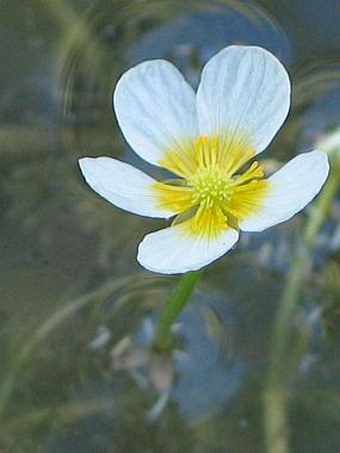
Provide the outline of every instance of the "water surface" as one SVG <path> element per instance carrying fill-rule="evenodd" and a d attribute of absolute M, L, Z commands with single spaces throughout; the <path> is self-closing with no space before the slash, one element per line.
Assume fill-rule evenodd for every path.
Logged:
<path fill-rule="evenodd" d="M 163 226 L 162 222 L 122 213 L 98 197 L 85 185 L 77 166 L 78 157 L 110 155 L 150 170 L 125 144 L 112 113 L 111 94 L 118 77 L 132 65 L 149 58 L 166 58 L 178 66 L 196 87 L 201 67 L 213 54 L 229 44 L 261 45 L 275 54 L 288 68 L 293 84 L 292 108 L 288 120 L 266 153 L 268 168 L 312 148 L 319 136 L 340 124 L 340 2 L 336 0 L 214 1 L 32 0 L 24 2 L 2 2 L 0 9 L 0 128 L 1 190 L 0 245 L 1 251 L 0 352 L 0 412 L 1 416 L 0 449 L 5 452 L 117 452 L 265 452 L 262 398 L 269 358 L 271 329 L 309 210 L 289 222 L 258 235 L 243 235 L 239 247 L 210 267 L 178 325 L 179 346 L 171 362 L 150 356 L 148 347 L 154 322 L 176 279 L 154 276 L 139 267 L 135 259 L 137 245 L 145 233 Z M 290 359 L 295 360 L 288 386 L 291 449 L 295 452 L 334 452 L 339 450 L 339 389 L 338 334 L 333 302 L 340 300 L 339 204 L 335 203 L 313 246 L 311 265 L 292 324 L 293 346 Z"/>

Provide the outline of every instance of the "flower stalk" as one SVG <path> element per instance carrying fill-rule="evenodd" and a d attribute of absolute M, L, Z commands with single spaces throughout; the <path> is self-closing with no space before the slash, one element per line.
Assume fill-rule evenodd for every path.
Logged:
<path fill-rule="evenodd" d="M 333 170 L 318 200 L 312 209 L 309 217 L 305 225 L 301 243 L 288 276 L 286 285 L 282 297 L 276 319 L 273 326 L 271 343 L 270 360 L 264 397 L 264 417 L 266 450 L 271 453 L 289 453 L 289 433 L 287 415 L 287 387 L 288 377 L 287 372 L 290 368 L 287 363 L 290 355 L 291 319 L 299 300 L 304 282 L 311 265 L 311 256 L 314 242 L 318 233 L 324 222 L 331 207 L 339 185 L 339 174 Z"/>
<path fill-rule="evenodd" d="M 181 277 L 175 289 L 166 303 L 165 307 L 158 320 L 155 332 L 153 346 L 156 351 L 165 352 L 171 350 L 173 343 L 172 334 L 171 330 L 173 323 L 182 311 L 189 300 L 192 293 L 198 282 L 202 277 L 203 271 L 199 270 L 200 271 L 190 272 Z"/>

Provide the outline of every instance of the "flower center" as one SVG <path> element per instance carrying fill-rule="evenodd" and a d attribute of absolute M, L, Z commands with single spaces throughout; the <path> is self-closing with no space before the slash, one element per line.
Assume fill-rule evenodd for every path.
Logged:
<path fill-rule="evenodd" d="M 258 162 L 254 162 L 240 175 L 239 169 L 254 156 L 255 152 L 248 145 L 243 137 L 238 137 L 232 136 L 213 137 L 199 136 L 193 146 L 184 149 L 180 152 L 169 152 L 161 162 L 164 167 L 178 175 L 180 179 L 167 183 L 156 182 L 155 187 L 160 206 L 177 214 L 174 223 L 183 223 L 185 233 L 215 238 L 228 228 L 239 228 L 239 222 L 257 212 L 261 207 L 263 199 L 267 192 L 268 184 L 264 177 L 263 171 Z"/>
<path fill-rule="evenodd" d="M 228 191 L 228 178 L 226 178 L 216 166 L 210 166 L 199 171 L 192 179 L 191 183 L 193 187 L 193 193 L 192 198 L 193 204 L 203 204 L 208 207 L 212 208 L 218 204 L 225 202 L 230 197 L 230 193 Z"/>

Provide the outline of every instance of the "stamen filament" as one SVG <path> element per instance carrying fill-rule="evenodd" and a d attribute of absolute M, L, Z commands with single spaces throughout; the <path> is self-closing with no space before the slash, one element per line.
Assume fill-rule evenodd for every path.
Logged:
<path fill-rule="evenodd" d="M 253 150 L 245 145 L 245 140 L 242 136 L 238 141 L 235 137 L 199 136 L 194 145 L 181 155 L 173 152 L 168 154 L 163 161 L 171 171 L 180 175 L 183 179 L 176 180 L 169 184 L 160 182 L 155 185 L 161 207 L 172 210 L 175 214 L 179 214 L 174 223 L 181 222 L 186 225 L 189 234 L 215 237 L 228 228 L 238 228 L 239 221 L 260 209 L 262 200 L 266 193 L 268 184 L 264 179 L 263 170 L 257 161 L 253 162 L 243 174 L 234 175 L 254 154 Z"/>

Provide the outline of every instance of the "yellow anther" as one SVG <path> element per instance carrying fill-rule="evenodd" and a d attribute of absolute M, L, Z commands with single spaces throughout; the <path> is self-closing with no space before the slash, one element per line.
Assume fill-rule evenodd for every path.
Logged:
<path fill-rule="evenodd" d="M 161 206 L 179 215 L 178 222 L 183 221 L 188 225 L 188 233 L 204 235 L 216 236 L 227 228 L 237 228 L 240 221 L 259 209 L 263 198 L 267 191 L 268 185 L 264 178 L 263 170 L 257 162 L 253 162 L 247 170 L 241 175 L 235 173 L 254 155 L 253 150 L 247 146 L 245 138 L 229 137 L 215 137 L 199 136 L 194 144 L 180 154 L 170 152 L 162 162 L 164 166 L 181 177 L 178 183 L 156 183 L 155 186 Z"/>

